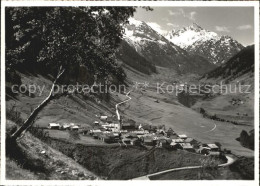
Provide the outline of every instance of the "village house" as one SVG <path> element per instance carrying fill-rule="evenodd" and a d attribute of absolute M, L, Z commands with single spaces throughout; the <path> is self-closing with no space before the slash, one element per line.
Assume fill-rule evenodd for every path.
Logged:
<path fill-rule="evenodd" d="M 168 138 L 157 138 L 156 143 L 158 147 L 165 148 L 170 148 L 171 146 L 170 145 L 172 142 L 172 140 Z"/>
<path fill-rule="evenodd" d="M 183 139 L 187 139 L 187 135 L 183 134 L 177 136 L 179 136 L 179 138 Z"/>
<path fill-rule="evenodd" d="M 177 139 L 172 139 L 172 142 L 177 143 L 184 143 L 184 140 L 179 138 Z"/>
<path fill-rule="evenodd" d="M 120 127 L 120 125 L 119 124 L 111 123 L 109 124 L 100 125 L 105 129 L 113 132 L 119 131 Z"/>
<path fill-rule="evenodd" d="M 185 150 L 191 152 L 195 152 L 195 150 L 191 144 L 189 143 L 180 143 L 181 146 L 183 150 Z"/>
<path fill-rule="evenodd" d="M 143 144 L 149 146 L 154 146 L 155 144 L 155 142 L 152 136 L 146 136 L 142 138 L 143 140 Z"/>
<path fill-rule="evenodd" d="M 70 128 L 70 124 L 68 123 L 64 123 L 61 128 L 63 130 L 69 130 Z"/>
<path fill-rule="evenodd" d="M 202 144 L 201 146 L 200 144 L 198 151 L 197 152 L 201 154 L 208 155 L 210 151 L 210 149 L 206 144 Z"/>
<path fill-rule="evenodd" d="M 58 129 L 58 131 L 61 127 L 59 123 L 49 123 L 48 126 L 49 129 Z"/>
<path fill-rule="evenodd" d="M 176 134 L 170 134 L 172 135 L 167 135 L 168 138 L 173 139 L 179 139 L 178 135 Z"/>
<path fill-rule="evenodd" d="M 171 148 L 177 150 L 178 149 L 182 149 L 182 145 L 181 147 L 180 143 L 171 142 L 170 144 Z"/>
<path fill-rule="evenodd" d="M 210 149 L 210 151 L 215 151 L 215 152 L 219 151 L 219 147 L 215 144 L 207 144 L 207 145 Z"/>
<path fill-rule="evenodd" d="M 79 130 L 79 126 L 75 125 L 71 125 L 70 128 L 70 130 L 77 131 Z"/>
<path fill-rule="evenodd" d="M 136 130 L 136 127 L 134 123 L 123 123 L 121 128 L 122 130 L 126 130 L 131 131 Z"/>
<path fill-rule="evenodd" d="M 100 116 L 100 120 L 102 121 L 106 121 L 108 117 L 109 116 L 102 115 L 104 116 Z"/>

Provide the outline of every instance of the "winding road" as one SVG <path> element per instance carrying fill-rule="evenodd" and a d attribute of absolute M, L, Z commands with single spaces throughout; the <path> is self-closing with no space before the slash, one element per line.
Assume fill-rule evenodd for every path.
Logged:
<path fill-rule="evenodd" d="M 116 107 L 116 112 L 118 120 L 120 121 L 120 115 L 118 110 L 118 106 L 131 100 L 132 99 L 129 95 L 132 90 L 130 90 L 130 91 L 126 93 L 126 97 L 129 98 L 119 103 L 117 103 L 115 109 Z"/>
<path fill-rule="evenodd" d="M 214 122 L 214 127 L 210 130 L 203 133 L 207 133 L 215 130 L 216 128 L 216 124 Z"/>
<path fill-rule="evenodd" d="M 183 167 L 170 169 L 154 173 L 139 177 L 131 179 L 132 180 L 150 180 L 149 177 L 163 174 L 176 171 L 181 170 L 196 169 L 203 167 L 201 166 L 189 166 L 187 167 Z M 227 162 L 223 164 L 218 165 L 218 167 L 225 167 L 230 165 L 236 161 L 231 157 L 230 156 L 226 156 L 227 160 Z"/>

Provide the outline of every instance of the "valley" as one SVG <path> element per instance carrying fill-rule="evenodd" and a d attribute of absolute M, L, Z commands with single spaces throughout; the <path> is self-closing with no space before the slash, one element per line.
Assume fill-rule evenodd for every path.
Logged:
<path fill-rule="evenodd" d="M 207 179 L 253 179 L 254 175 L 253 163 L 254 153 L 254 86 L 254 45 L 244 46 L 230 36 L 207 30 L 195 23 L 163 34 L 152 27 L 150 22 L 135 19 L 134 14 L 138 8 L 134 7 L 71 7 L 21 8 L 6 9 L 7 34 L 7 47 L 6 58 L 6 127 L 7 179 L 24 178 L 16 171 L 23 169 L 29 174 L 25 179 L 124 180 L 154 175 L 151 179 Z M 244 92 L 232 92 L 222 93 L 222 82 L 227 86 L 244 86 Z M 192 167 L 192 172 L 184 167 Z M 195 93 L 189 88 L 194 87 Z M 173 169 L 175 172 L 166 172 Z"/>

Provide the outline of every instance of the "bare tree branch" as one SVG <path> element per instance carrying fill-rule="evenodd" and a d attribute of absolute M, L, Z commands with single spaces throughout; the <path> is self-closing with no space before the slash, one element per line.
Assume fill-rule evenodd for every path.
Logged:
<path fill-rule="evenodd" d="M 11 138 L 13 138 L 15 140 L 29 127 L 34 123 L 35 119 L 40 111 L 54 98 L 54 96 L 53 94 L 56 83 L 64 72 L 66 70 L 62 68 L 62 65 L 59 70 L 58 74 L 52 85 L 52 87 L 48 96 L 45 100 L 35 108 L 27 119 L 23 124 L 17 131 L 12 134 Z"/>

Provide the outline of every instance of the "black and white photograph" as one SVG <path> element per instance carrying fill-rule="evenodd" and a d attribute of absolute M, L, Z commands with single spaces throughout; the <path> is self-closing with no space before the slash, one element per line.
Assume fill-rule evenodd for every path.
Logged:
<path fill-rule="evenodd" d="M 147 184 L 157 181 L 169 180 L 171 185 L 178 181 L 200 185 L 199 180 L 210 181 L 205 184 L 217 183 L 222 186 L 225 182 L 211 182 L 222 180 L 237 181 L 238 185 L 259 185 L 259 17 L 259 4 L 255 2 L 221 2 L 179 3 L 169 2 L 115 2 L 110 4 L 106 2 L 32 2 L 24 4 L 10 1 L 2 4 L 1 10 L 1 94 L 1 181 L 3 185 L 26 183 L 31 180 L 43 180 L 39 184 L 45 184 L 44 180 L 65 180 L 72 184 L 83 183 L 97 183 L 110 180 L 130 180 Z"/>

